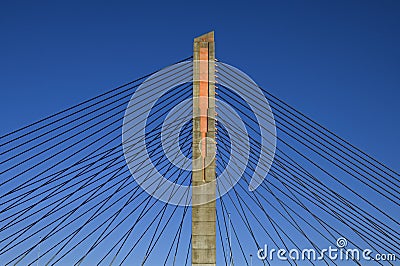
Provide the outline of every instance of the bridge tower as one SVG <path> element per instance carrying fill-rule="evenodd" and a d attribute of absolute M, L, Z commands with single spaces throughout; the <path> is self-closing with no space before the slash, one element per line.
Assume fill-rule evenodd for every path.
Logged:
<path fill-rule="evenodd" d="M 194 62 L 193 75 L 193 139 L 192 148 L 193 152 L 192 191 L 192 265 L 197 266 L 216 265 L 216 166 L 215 157 L 216 153 L 215 140 L 215 53 L 214 32 L 210 32 L 194 39 L 194 51 L 193 58 Z"/>

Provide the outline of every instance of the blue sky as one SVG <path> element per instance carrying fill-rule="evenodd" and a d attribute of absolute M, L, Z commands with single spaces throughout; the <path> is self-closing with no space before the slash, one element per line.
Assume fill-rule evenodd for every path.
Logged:
<path fill-rule="evenodd" d="M 165 1 L 153 2 L 119 1 L 111 3 L 107 1 L 2 1 L 0 5 L 0 30 L 1 34 L 0 53 L 0 109 L 2 126 L 0 133 L 5 133 L 72 105 L 122 83 L 191 55 L 193 38 L 212 29 L 216 31 L 217 57 L 245 71 L 259 84 L 294 106 L 392 167 L 397 168 L 400 130 L 398 121 L 400 86 L 400 34 L 400 4 L 395 1 L 252 1 L 247 2 L 225 1 L 204 1 L 207 11 L 202 12 L 196 2 L 182 1 Z"/>
<path fill-rule="evenodd" d="M 142 2 L 126 1 L 111 2 L 101 1 L 18 1 L 2 1 L 0 5 L 0 88 L 1 92 L 0 103 L 1 135 L 28 124 L 191 55 L 193 38 L 214 29 L 216 37 L 217 58 L 246 72 L 260 85 L 392 168 L 399 170 L 398 158 L 400 127 L 398 122 L 400 91 L 400 15 L 400 4 L 394 1 L 248 1 L 244 2 L 222 1 L 203 1 L 206 11 L 201 11 L 199 2 L 179 1 Z"/>

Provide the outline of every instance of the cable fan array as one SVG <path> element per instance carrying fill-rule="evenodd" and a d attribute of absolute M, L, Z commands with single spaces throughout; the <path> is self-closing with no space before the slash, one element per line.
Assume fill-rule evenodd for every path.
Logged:
<path fill-rule="evenodd" d="M 145 81 L 154 85 L 191 78 L 192 68 L 187 64 L 179 64 L 152 82 L 152 73 L 60 112 L 0 137 L 0 265 L 191 265 L 191 207 L 177 206 L 159 201 L 146 193 L 133 178 L 125 162 L 135 157 L 136 151 L 131 153 L 132 158 L 125 158 L 121 144 L 121 128 L 127 106 L 133 93 Z M 258 250 L 266 245 L 271 249 L 293 249 L 314 248 L 318 253 L 329 246 L 337 247 L 337 239 L 344 238 L 349 242 L 342 249 L 371 249 L 374 254 L 393 254 L 398 258 L 400 254 L 399 198 L 400 178 L 399 174 L 322 126 L 264 89 L 260 88 L 270 104 L 276 125 L 277 151 L 264 150 L 268 153 L 275 152 L 274 161 L 263 183 L 254 192 L 248 189 L 251 178 L 255 175 L 260 153 L 265 148 L 260 141 L 260 125 L 252 113 L 254 108 L 269 116 L 263 105 L 251 107 L 229 87 L 235 87 L 251 95 L 251 81 L 221 62 L 217 62 L 218 78 L 218 90 L 217 101 L 228 103 L 240 116 L 245 125 L 251 151 L 243 173 L 229 172 L 231 176 L 241 175 L 239 182 L 227 193 L 217 200 L 217 265 L 250 265 L 250 254 L 255 258 L 254 265 L 276 265 L 275 261 L 257 259 Z M 151 158 L 154 168 L 174 183 L 190 184 L 192 172 L 176 168 L 165 156 L 160 138 L 163 117 L 178 103 L 192 97 L 192 83 L 185 83 L 174 87 L 159 99 L 146 123 L 146 148 Z M 229 122 L 219 109 L 217 156 L 217 177 L 225 170 L 233 154 L 230 136 L 225 126 Z M 187 121 L 182 127 L 164 126 L 164 133 L 179 132 L 180 151 L 191 161 L 192 139 L 192 121 Z M 290 258 L 279 263 L 293 265 L 341 265 L 341 261 L 325 257 L 318 261 L 309 257 L 302 261 Z M 351 255 L 347 261 L 358 266 L 364 263 Z M 146 108 L 144 101 L 136 103 L 134 108 Z M 381 265 L 391 265 L 392 261 L 375 261 Z M 190 201 L 188 192 L 181 201 Z M 149 97 L 156 92 L 147 90 Z M 139 162 L 137 168 L 144 167 Z"/>

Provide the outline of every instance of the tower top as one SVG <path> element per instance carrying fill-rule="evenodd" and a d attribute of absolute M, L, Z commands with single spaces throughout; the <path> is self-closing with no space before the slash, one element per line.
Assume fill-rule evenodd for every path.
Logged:
<path fill-rule="evenodd" d="M 212 32 L 209 32 L 205 34 L 195 38 L 194 40 L 195 44 L 197 42 L 214 42 L 214 31 L 210 31 Z"/>

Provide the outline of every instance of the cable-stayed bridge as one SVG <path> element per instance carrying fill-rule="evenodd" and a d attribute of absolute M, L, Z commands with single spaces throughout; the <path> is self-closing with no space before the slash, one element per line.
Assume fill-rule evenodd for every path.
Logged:
<path fill-rule="evenodd" d="M 396 172 L 269 92 L 238 69 L 215 58 L 213 32 L 195 39 L 194 55 L 140 78 L 0 137 L 0 265 L 308 265 L 397 265 L 400 257 L 399 203 L 400 174 Z"/>

